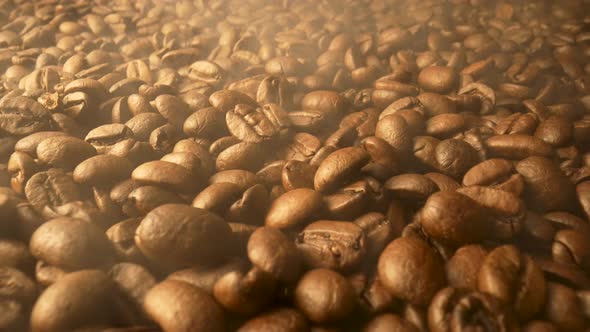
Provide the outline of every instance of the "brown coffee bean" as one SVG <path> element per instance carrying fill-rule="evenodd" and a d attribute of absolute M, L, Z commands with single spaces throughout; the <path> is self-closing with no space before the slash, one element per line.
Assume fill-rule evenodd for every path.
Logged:
<path fill-rule="evenodd" d="M 224 331 L 226 323 L 223 318 L 223 313 L 220 307 L 211 296 L 201 289 L 188 283 L 174 280 L 165 280 L 155 286 L 145 295 L 144 308 L 147 313 L 162 329 L 172 331 Z"/>
<path fill-rule="evenodd" d="M 478 205 L 485 209 L 485 214 L 490 222 L 489 229 L 493 231 L 493 237 L 499 240 L 512 238 L 520 233 L 523 228 L 523 224 L 526 213 L 524 202 L 511 192 L 506 191 L 489 187 L 472 186 L 470 187 L 464 187 L 457 189 L 457 192 L 469 197 L 479 204 Z"/>
<path fill-rule="evenodd" d="M 580 183 L 576 186 L 576 190 L 578 201 L 583 210 L 586 217 L 590 219 L 590 181 L 586 181 L 581 183 Z"/>
<path fill-rule="evenodd" d="M 127 261 L 139 263 L 144 263 L 145 258 L 137 246 L 134 240 L 136 230 L 141 222 L 141 218 L 130 218 L 117 223 L 110 227 L 105 233 L 111 242 L 114 249 L 118 256 Z"/>
<path fill-rule="evenodd" d="M 506 310 L 498 300 L 489 294 L 472 291 L 459 288 L 448 287 L 439 291 L 434 298 L 428 309 L 428 325 L 431 330 L 436 332 L 477 329 L 489 331 L 510 331 L 515 329 L 516 325 L 509 310 Z"/>
<path fill-rule="evenodd" d="M 349 271 L 358 266 L 366 254 L 366 239 L 363 230 L 358 226 L 351 222 L 321 220 L 310 224 L 297 236 L 296 245 L 306 265 L 315 268 L 328 268 L 340 271 Z"/>
<path fill-rule="evenodd" d="M 31 156 L 36 156 L 37 146 L 44 140 L 51 137 L 60 136 L 67 136 L 68 134 L 64 132 L 58 131 L 40 131 L 42 132 L 37 132 L 26 136 L 17 141 L 14 146 L 14 150 L 27 153 Z"/>
<path fill-rule="evenodd" d="M 421 70 L 418 76 L 417 81 L 421 88 L 430 91 L 434 92 L 443 93 L 447 92 L 453 88 L 457 80 L 457 75 L 453 68 L 449 67 L 430 66 Z"/>
<path fill-rule="evenodd" d="M 72 331 L 78 328 L 105 324 L 107 325 L 117 319 L 117 312 L 113 305 L 115 301 L 116 285 L 105 273 L 97 270 L 84 270 L 68 274 L 46 289 L 36 302 L 31 315 L 31 331 L 62 331 L 67 330 Z"/>
<path fill-rule="evenodd" d="M 281 173 L 281 182 L 286 191 L 301 188 L 307 188 L 314 189 L 314 175 L 316 171 L 316 167 L 312 166 L 307 163 L 300 161 L 294 160 L 290 160 L 284 164 Z"/>
<path fill-rule="evenodd" d="M 436 147 L 434 152 L 438 170 L 443 173 L 455 178 L 460 178 L 473 166 L 479 161 L 476 150 L 469 144 L 462 140 L 450 139 L 441 141 Z"/>
<path fill-rule="evenodd" d="M 212 213 L 185 205 L 173 204 L 166 204 L 156 208 L 146 215 L 137 229 L 135 237 L 136 244 L 147 257 L 159 264 L 174 267 L 180 267 L 194 265 L 208 265 L 225 256 L 230 248 L 226 244 L 231 242 L 231 230 L 225 221 Z"/>
<path fill-rule="evenodd" d="M 314 269 L 306 273 L 299 281 L 294 292 L 294 300 L 297 307 L 305 314 L 307 318 L 313 322 L 322 323 L 327 323 L 337 321 L 347 316 L 354 309 L 355 297 L 354 290 L 346 278 L 340 274 L 331 270 L 325 269 Z"/>
<path fill-rule="evenodd" d="M 251 315 L 258 312 L 263 308 L 268 305 L 272 298 L 275 291 L 276 281 L 271 276 L 256 268 L 252 268 L 248 273 L 244 274 L 239 271 L 233 271 L 226 274 L 219 279 L 215 284 L 213 290 L 213 294 L 217 302 L 221 304 L 225 309 L 231 312 L 243 315 Z"/>
<path fill-rule="evenodd" d="M 477 290 L 477 278 L 478 272 L 487 254 L 487 251 L 479 245 L 467 245 L 458 249 L 451 258 L 446 263 L 446 274 L 449 285 L 458 288 L 464 288 L 472 290 Z"/>
<path fill-rule="evenodd" d="M 150 161 L 139 166 L 132 171 L 131 175 L 132 179 L 142 184 L 161 186 L 173 190 L 177 190 L 186 193 L 194 192 L 199 187 L 199 183 L 196 183 L 195 175 L 186 168 L 171 162 L 165 161 Z"/>
<path fill-rule="evenodd" d="M 133 131 L 128 127 L 122 124 L 110 124 L 101 126 L 95 128 L 88 133 L 85 138 L 85 141 L 91 144 L 96 150 L 100 154 L 107 153 L 110 149 L 114 145 L 119 142 L 133 137 Z"/>
<path fill-rule="evenodd" d="M 104 233 L 102 229 L 90 223 L 77 219 L 64 217 L 51 220 L 40 226 L 33 234 L 31 238 L 30 245 L 31 254 L 38 259 L 55 266 L 72 271 L 88 268 L 100 268 L 105 267 L 114 262 L 114 252 L 110 242 Z"/>
<path fill-rule="evenodd" d="M 475 201 L 467 196 L 453 192 L 447 191 L 435 193 L 429 197 L 419 214 L 419 219 L 422 226 L 427 234 L 446 243 L 458 245 L 479 241 L 487 235 L 487 223 L 482 210 Z"/>
<path fill-rule="evenodd" d="M 314 186 L 316 190 L 322 192 L 334 190 L 349 181 L 351 177 L 353 177 L 360 172 L 360 169 L 369 161 L 370 157 L 366 151 L 360 148 L 354 147 L 340 149 L 330 154 L 319 166 L 314 179 Z"/>
<path fill-rule="evenodd" d="M 444 268 L 443 261 L 438 255 L 427 243 L 420 239 L 408 237 L 403 237 L 395 240 L 388 245 L 382 253 L 379 259 L 378 266 L 378 272 L 379 278 L 383 284 L 393 295 L 411 303 L 422 304 L 428 304 L 437 291 L 445 285 Z"/>
<path fill-rule="evenodd" d="M 52 168 L 45 172 L 40 172 L 31 177 L 27 183 L 25 189 L 25 194 L 28 200 L 35 208 L 38 212 L 42 212 L 47 209 L 54 209 L 59 206 L 72 202 L 81 200 L 82 196 L 81 190 L 72 177 L 64 171 L 60 169 Z"/>
<path fill-rule="evenodd" d="M 414 200 L 423 201 L 439 189 L 436 184 L 426 176 L 419 174 L 413 174 L 409 173 L 392 177 L 384 183 L 384 188 L 390 192 L 397 198 L 409 200 Z"/>
<path fill-rule="evenodd" d="M 412 139 L 410 127 L 404 118 L 398 115 L 389 115 L 379 120 L 375 130 L 375 136 L 382 139 L 388 143 L 399 153 L 405 153 L 410 152 Z"/>
<path fill-rule="evenodd" d="M 566 210 L 570 208 L 575 196 L 573 184 L 551 160 L 540 157 L 529 157 L 516 164 L 516 171 L 523 176 L 525 183 L 525 198 L 533 209 L 540 211 Z M 557 191 L 561 194 L 556 195 Z"/>
<path fill-rule="evenodd" d="M 496 184 L 503 179 L 508 176 L 513 172 L 514 168 L 513 164 L 509 161 L 504 159 L 489 159 L 472 167 L 463 177 L 463 185 L 467 186 L 478 185 L 492 185 Z"/>
<path fill-rule="evenodd" d="M 578 331 L 583 330 L 585 326 L 584 317 L 579 301 L 574 290 L 558 283 L 547 283 L 547 299 L 545 307 L 545 317 L 559 328 L 560 331 Z"/>
<path fill-rule="evenodd" d="M 12 135 L 23 136 L 46 130 L 51 130 L 54 125 L 49 112 L 40 104 L 33 99 L 21 96 L 17 96 L 12 98 L 2 98 L 0 101 L 0 129 Z"/>
<path fill-rule="evenodd" d="M 370 212 L 356 219 L 354 223 L 362 229 L 365 235 L 367 246 L 367 257 L 373 258 L 377 258 L 378 256 L 389 242 L 395 237 L 395 230 L 389 218 L 380 213 L 374 212 Z"/>
<path fill-rule="evenodd" d="M 131 162 L 125 158 L 120 157 L 108 154 L 98 155 L 87 159 L 82 162 L 74 169 L 73 176 L 74 180 L 79 183 L 95 186 L 107 186 L 120 181 L 129 177 L 133 169 L 133 166 Z"/>
<path fill-rule="evenodd" d="M 269 331 L 300 332 L 309 330 L 307 321 L 303 315 L 297 310 L 289 308 L 280 308 L 258 315 L 244 323 L 237 331 L 242 332 Z"/>
<path fill-rule="evenodd" d="M 212 107 L 207 107 L 198 110 L 187 117 L 183 125 L 183 131 L 187 136 L 194 137 L 218 137 L 228 132 L 224 115 L 224 113 Z"/>
<path fill-rule="evenodd" d="M 271 205 L 266 217 L 265 222 L 267 226 L 284 229 L 285 228 L 295 228 L 304 226 L 308 222 L 319 215 L 323 207 L 323 202 L 322 195 L 315 190 L 304 188 L 290 190 L 278 197 Z"/>
<path fill-rule="evenodd" d="M 493 295 L 506 304 L 512 304 L 515 312 L 518 317 L 525 321 L 529 319 L 539 312 L 545 304 L 546 298 L 546 282 L 543 273 L 536 265 L 531 258 L 519 252 L 517 248 L 511 245 L 507 245 L 496 248 L 488 254 L 482 264 L 478 274 L 478 288 L 479 290 Z M 515 294 L 523 294 L 516 297 Z"/>
<path fill-rule="evenodd" d="M 500 158 L 515 159 L 524 159 L 531 156 L 550 157 L 553 155 L 550 145 L 534 137 L 521 134 L 510 134 L 508 135 L 500 135 L 489 138 L 486 142 L 488 148 L 492 155 Z"/>
<path fill-rule="evenodd" d="M 298 279 L 301 272 L 301 259 L 293 242 L 279 230 L 269 227 L 260 227 L 250 237 L 248 241 L 248 257 L 252 263 L 259 269 L 269 274 L 279 281 L 292 282 Z"/>
<path fill-rule="evenodd" d="M 585 240 L 586 234 L 582 232 L 571 230 L 561 230 L 555 234 L 555 238 L 553 239 L 552 250 L 552 256 L 555 261 L 560 263 L 574 265 L 586 271 L 590 267 L 588 259 L 588 256 L 590 252 L 590 248 Z"/>
<path fill-rule="evenodd" d="M 400 317 L 393 314 L 387 313 L 375 317 L 364 327 L 363 332 L 395 331 L 404 332 L 415 332 L 419 330 L 412 324 L 404 320 Z"/>

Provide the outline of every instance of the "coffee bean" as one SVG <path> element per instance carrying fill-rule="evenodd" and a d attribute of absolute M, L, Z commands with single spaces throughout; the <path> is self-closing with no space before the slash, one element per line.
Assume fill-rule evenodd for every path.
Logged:
<path fill-rule="evenodd" d="M 445 282 L 443 261 L 433 249 L 425 242 L 416 238 L 403 237 L 395 240 L 388 245 L 382 253 L 379 259 L 378 266 L 378 275 L 383 284 L 393 295 L 411 303 L 422 304 L 427 304 L 439 289 L 444 286 Z"/>
<path fill-rule="evenodd" d="M 39 260 L 41 260 L 50 265 L 73 271 L 88 268 L 102 268 L 114 262 L 114 252 L 110 242 L 106 236 L 100 228 L 90 223 L 77 219 L 63 217 L 51 220 L 40 226 L 32 235 L 30 245 L 31 254 Z"/>
<path fill-rule="evenodd" d="M 292 241 L 279 230 L 269 227 L 260 227 L 250 237 L 248 241 L 248 257 L 252 263 L 259 269 L 269 274 L 278 280 L 288 282 L 296 281 L 301 271 L 301 259 Z"/>
<path fill-rule="evenodd" d="M 97 270 L 83 270 L 66 275 L 43 292 L 35 304 L 31 316 L 31 331 L 59 331 L 70 330 L 95 325 L 108 324 L 117 319 L 117 312 L 113 306 L 116 284 L 104 273 Z"/>
<path fill-rule="evenodd" d="M 276 286 L 276 280 L 263 271 L 256 268 L 253 268 L 245 274 L 239 271 L 233 271 L 226 274 L 219 279 L 214 285 L 213 292 L 216 301 L 222 305 L 225 309 L 233 313 L 244 315 L 251 315 L 258 312 L 263 308 L 269 304 L 272 299 Z"/>
<path fill-rule="evenodd" d="M 161 186 L 173 190 L 178 190 L 185 193 L 194 191 L 198 187 L 196 181 L 194 174 L 182 166 L 166 161 L 150 161 L 139 166 L 132 171 L 131 176 L 134 180 L 142 184 Z"/>
<path fill-rule="evenodd" d="M 308 330 L 308 324 L 304 316 L 299 311 L 288 308 L 279 308 L 277 309 L 257 316 L 244 323 L 237 331 L 242 332 L 250 332 L 266 330 L 270 331 L 273 330 L 278 330 L 288 332 L 296 332 Z"/>
<path fill-rule="evenodd" d="M 456 329 L 479 329 L 492 331 L 495 330 L 511 330 L 516 328 L 514 320 L 511 316 L 511 313 L 503 308 L 501 303 L 494 297 L 488 294 L 457 288 L 448 287 L 439 291 L 432 301 L 428 309 L 428 326 L 433 331 L 452 331 Z"/>
<path fill-rule="evenodd" d="M 225 241 L 231 241 L 231 230 L 225 221 L 212 213 L 185 205 L 173 204 L 166 204 L 156 208 L 146 215 L 137 229 L 135 237 L 136 244 L 146 256 L 157 263 L 174 267 L 181 267 L 194 264 L 207 265 L 226 255 L 228 251 Z"/>
<path fill-rule="evenodd" d="M 555 164 L 548 159 L 540 157 L 531 157 L 523 160 L 516 164 L 516 171 L 523 176 L 525 183 L 525 197 L 533 208 L 540 211 L 563 210 L 570 208 L 575 196 L 573 185 Z M 555 195 L 555 192 L 560 192 L 560 195 Z"/>
<path fill-rule="evenodd" d="M 486 235 L 487 225 L 483 212 L 476 202 L 467 196 L 458 193 L 446 191 L 436 193 L 430 196 L 422 209 L 419 213 L 419 219 L 425 232 L 431 236 L 444 242 L 451 244 L 459 245 L 481 240 Z"/>
<path fill-rule="evenodd" d="M 107 186 L 129 177 L 132 171 L 133 165 L 125 158 L 120 157 L 108 154 L 104 154 L 89 158 L 78 164 L 74 170 L 73 175 L 74 180 L 79 183 L 97 186 Z"/>
<path fill-rule="evenodd" d="M 313 322 L 322 323 L 334 322 L 347 316 L 353 309 L 355 301 L 355 296 L 353 288 L 345 278 L 340 274 L 331 270 L 325 269 L 313 269 L 302 276 L 297 285 L 294 294 L 296 306 L 305 314 L 307 318 Z"/>
<path fill-rule="evenodd" d="M 505 304 L 510 303 L 514 306 L 515 313 L 521 319 L 526 321 L 532 317 L 542 309 L 545 303 L 546 289 L 546 282 L 542 272 L 535 264 L 530 257 L 522 254 L 516 247 L 508 245 L 499 247 L 490 252 L 486 257 L 482 264 L 478 274 L 478 290 L 494 295 Z M 518 288 L 517 292 L 524 295 L 515 297 L 515 287 Z"/>
<path fill-rule="evenodd" d="M 289 191 L 278 197 L 271 205 L 265 220 L 265 225 L 278 228 L 294 228 L 303 226 L 313 218 L 318 216 L 323 206 L 322 195 L 314 190 L 303 188 Z"/>
<path fill-rule="evenodd" d="M 362 261 L 366 253 L 365 235 L 362 229 L 352 222 L 326 221 L 321 220 L 310 224 L 297 236 L 296 245 L 305 263 L 309 266 L 315 268 L 327 268 L 340 271 L 345 271 L 353 269 Z"/>
<path fill-rule="evenodd" d="M 46 130 L 51 130 L 54 125 L 49 112 L 43 106 L 32 99 L 26 97 L 18 96 L 11 98 L 2 98 L 0 101 L 0 129 L 12 135 L 23 136 Z"/>
<path fill-rule="evenodd" d="M 315 189 L 322 192 L 332 190 L 344 184 L 351 177 L 358 173 L 363 166 L 369 161 L 369 155 L 364 150 L 355 147 L 351 147 L 338 150 L 330 154 L 319 166 L 314 179 L 314 185 Z"/>
<path fill-rule="evenodd" d="M 152 288 L 145 296 L 144 308 L 148 315 L 155 321 L 165 330 L 176 331 L 176 330 L 211 331 L 225 331 L 225 324 L 223 317 L 223 313 L 220 307 L 211 296 L 201 289 L 188 283 L 174 280 L 165 280 Z"/>

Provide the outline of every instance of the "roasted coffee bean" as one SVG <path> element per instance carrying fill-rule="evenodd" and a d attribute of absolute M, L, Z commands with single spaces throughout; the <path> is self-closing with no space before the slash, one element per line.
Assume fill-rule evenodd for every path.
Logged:
<path fill-rule="evenodd" d="M 585 328 L 584 315 L 577 296 L 574 290 L 558 283 L 547 283 L 547 298 L 544 315 L 550 321 L 563 331 L 579 331 Z"/>
<path fill-rule="evenodd" d="M 225 331 L 225 324 L 223 317 L 223 313 L 221 308 L 210 295 L 201 289 L 186 282 L 173 280 L 166 280 L 159 283 L 148 291 L 145 297 L 144 308 L 147 314 L 163 329 L 167 331 Z"/>
<path fill-rule="evenodd" d="M 296 160 L 292 160 L 285 163 L 282 169 L 281 174 L 281 182 L 285 190 L 288 191 L 299 188 L 307 188 L 314 189 L 314 175 L 316 171 L 316 168 L 304 162 Z"/>
<path fill-rule="evenodd" d="M 109 185 L 130 177 L 133 167 L 132 163 L 128 159 L 108 154 L 104 154 L 89 158 L 78 164 L 74 170 L 73 177 L 75 181 L 81 184 L 96 186 L 109 186 Z"/>
<path fill-rule="evenodd" d="M 253 264 L 262 271 L 269 274 L 276 279 L 287 282 L 292 282 L 296 280 L 301 272 L 301 259 L 297 249 L 288 237 L 279 230 L 269 227 L 260 227 L 249 238 L 247 247 L 248 253 L 248 257 Z"/>
<path fill-rule="evenodd" d="M 12 135 L 23 136 L 46 130 L 50 130 L 54 127 L 51 115 L 47 109 L 33 99 L 21 96 L 17 96 L 10 98 L 2 98 L 0 101 L 0 129 L 3 131 Z"/>
<path fill-rule="evenodd" d="M 531 258 L 523 254 L 514 246 L 509 245 L 499 247 L 490 252 L 486 257 L 479 270 L 478 277 L 478 289 L 483 292 L 493 295 L 506 304 L 511 304 L 516 314 L 521 320 L 526 321 L 542 310 L 545 304 L 547 288 L 545 279 L 543 273 L 536 265 Z"/>
<path fill-rule="evenodd" d="M 363 332 L 395 331 L 406 332 L 414 332 L 418 330 L 414 325 L 406 321 L 402 318 L 398 316 L 393 314 L 387 313 L 378 316 L 374 318 L 364 327 Z"/>
<path fill-rule="evenodd" d="M 185 193 L 193 192 L 199 187 L 194 174 L 186 168 L 171 162 L 165 161 L 150 161 L 139 166 L 132 171 L 131 176 L 134 180 L 142 184 L 160 186 L 167 189 L 176 190 Z"/>
<path fill-rule="evenodd" d="M 343 185 L 344 184 L 357 174 L 360 173 L 360 169 L 369 161 L 369 154 L 362 149 L 355 147 L 351 147 L 338 150 L 332 153 L 325 159 L 321 163 L 315 175 L 314 182 L 314 186 L 316 190 L 321 192 L 334 190 L 334 189 Z"/>
<path fill-rule="evenodd" d="M 118 256 L 122 259 L 126 261 L 141 263 L 145 262 L 145 258 L 137 246 L 134 239 L 136 230 L 141 221 L 141 218 L 130 218 L 117 223 L 110 227 L 105 233 L 111 242 L 114 249 Z"/>
<path fill-rule="evenodd" d="M 499 301 L 494 297 L 488 294 L 459 288 L 448 287 L 439 291 L 432 301 L 428 309 L 428 325 L 431 331 L 437 332 L 448 331 L 457 331 L 474 329 L 484 331 L 510 331 L 515 329 L 516 325 L 510 311 L 504 309 Z"/>
<path fill-rule="evenodd" d="M 379 259 L 378 266 L 378 272 L 379 278 L 385 287 L 395 296 L 411 303 L 420 304 L 428 304 L 437 291 L 445 285 L 444 264 L 442 260 L 435 251 L 427 243 L 420 239 L 409 237 L 403 237 L 395 240 L 388 245 L 382 253 Z"/>
<path fill-rule="evenodd" d="M 482 240 L 487 234 L 488 223 L 482 210 L 476 202 L 467 196 L 454 192 L 446 191 L 435 193 L 430 196 L 419 213 L 419 221 L 427 234 L 446 243 L 455 245 L 459 245 Z"/>
<path fill-rule="evenodd" d="M 407 122 L 403 117 L 393 114 L 395 115 L 389 115 L 379 120 L 375 130 L 375 136 L 382 139 L 391 145 L 396 152 L 404 154 L 410 151 L 412 143 L 412 137 L 410 128 Z"/>
<path fill-rule="evenodd" d="M 103 272 L 96 270 L 85 270 L 67 274 L 44 291 L 36 302 L 31 315 L 31 331 L 61 331 L 68 330 L 72 331 L 81 328 L 96 325 L 107 325 L 118 319 L 119 314 L 115 302 L 117 301 L 116 284 Z"/>
<path fill-rule="evenodd" d="M 156 208 L 146 215 L 136 231 L 135 240 L 142 253 L 159 264 L 175 267 L 181 267 L 193 265 L 208 265 L 225 256 L 230 248 L 226 245 L 231 242 L 231 230 L 225 221 L 219 217 L 203 210 L 185 205 L 173 204 L 166 204 Z"/>
<path fill-rule="evenodd" d="M 489 138 L 486 142 L 487 147 L 491 153 L 493 155 L 497 157 L 518 160 L 533 156 L 544 157 L 551 157 L 554 153 L 550 145 L 534 137 L 521 134 L 510 134 L 506 135 L 500 135 Z"/>
<path fill-rule="evenodd" d="M 340 274 L 331 270 L 325 269 L 313 269 L 302 276 L 297 285 L 294 292 L 294 300 L 296 305 L 306 316 L 310 321 L 318 323 L 328 323 L 337 321 L 346 317 L 354 309 L 355 297 L 354 290 L 346 278 Z"/>
<path fill-rule="evenodd" d="M 69 170 L 73 169 L 77 165 L 81 162 L 95 155 L 96 151 L 92 145 L 78 138 L 65 136 L 53 136 L 45 139 L 38 144 L 36 150 L 37 157 L 40 162 L 51 167 L 61 168 Z"/>
<path fill-rule="evenodd" d="M 395 230 L 390 221 L 387 217 L 380 213 L 372 212 L 364 215 L 356 219 L 354 223 L 360 227 L 364 232 L 367 245 L 367 257 L 373 258 L 377 258 L 378 256 L 389 242 L 395 237 Z"/>
<path fill-rule="evenodd" d="M 95 128 L 88 133 L 85 138 L 85 141 L 91 144 L 96 150 L 100 154 L 108 152 L 110 148 L 114 145 L 119 142 L 133 137 L 133 131 L 128 127 L 122 124 L 109 124 L 101 126 Z"/>
<path fill-rule="evenodd" d="M 574 186 L 565 175 L 551 160 L 540 157 L 529 157 L 516 164 L 516 171 L 523 176 L 525 183 L 525 189 L 524 194 L 530 205 L 534 210 L 543 211 L 568 210 L 574 201 L 575 193 Z M 561 194 L 556 195 L 557 191 Z"/>
<path fill-rule="evenodd" d="M 487 254 L 486 250 L 479 245 L 469 245 L 459 248 L 451 258 L 446 263 L 446 274 L 448 282 L 452 287 L 469 289 L 473 290 L 477 290 L 477 278 L 478 272 Z"/>
<path fill-rule="evenodd" d="M 259 311 L 270 303 L 273 297 L 276 285 L 276 280 L 264 272 L 256 268 L 254 268 L 244 274 L 239 271 L 233 271 L 226 274 L 219 279 L 214 285 L 213 292 L 216 301 L 222 305 L 225 309 L 231 312 L 243 315 L 251 315 Z"/>
<path fill-rule="evenodd" d="M 271 205 L 266 217 L 265 222 L 267 226 L 284 229 L 291 228 L 303 227 L 315 217 L 318 217 L 322 211 L 324 204 L 321 194 L 311 189 L 301 188 L 289 191 L 278 197 Z"/>
<path fill-rule="evenodd" d="M 437 185 L 426 176 L 419 174 L 412 174 L 408 173 L 392 177 L 384 183 L 384 188 L 390 192 L 391 192 L 394 197 L 401 199 L 421 201 L 425 200 L 431 195 L 438 190 Z"/>
<path fill-rule="evenodd" d="M 568 264 L 577 266 L 586 272 L 590 268 L 587 256 L 590 252 L 590 248 L 587 248 L 587 243 L 585 240 L 585 233 L 572 230 L 561 230 L 555 234 L 552 246 L 552 254 L 554 261 L 565 264 Z"/>
<path fill-rule="evenodd" d="M 25 194 L 28 200 L 35 208 L 40 213 L 47 209 L 54 209 L 59 206 L 72 202 L 81 200 L 82 196 L 81 190 L 72 177 L 62 169 L 52 168 L 47 171 L 38 173 L 32 176 L 25 186 Z"/>
<path fill-rule="evenodd" d="M 63 217 L 48 221 L 39 227 L 33 234 L 31 238 L 30 245 L 31 254 L 38 259 L 50 265 L 72 271 L 88 268 L 101 268 L 106 267 L 114 262 L 114 252 L 110 242 L 102 230 L 97 226 L 87 222 L 77 219 Z"/>
<path fill-rule="evenodd" d="M 327 268 L 340 271 L 345 271 L 353 269 L 360 264 L 366 254 L 366 239 L 362 228 L 351 222 L 322 220 L 309 224 L 297 237 L 296 242 L 297 248 L 307 266 L 315 268 Z"/>
<path fill-rule="evenodd" d="M 296 332 L 309 330 L 307 321 L 302 313 L 294 309 L 288 308 L 278 308 L 278 309 L 259 315 L 245 322 L 237 331 L 242 332 L 269 331 L 275 331 Z"/>
<path fill-rule="evenodd" d="M 493 237 L 499 240 L 510 239 L 517 235 L 521 232 L 526 214 L 526 209 L 524 203 L 515 195 L 508 191 L 488 187 L 473 186 L 456 189 L 455 191 L 471 198 L 480 206 L 485 209 L 490 223 L 489 227 L 493 232 Z"/>

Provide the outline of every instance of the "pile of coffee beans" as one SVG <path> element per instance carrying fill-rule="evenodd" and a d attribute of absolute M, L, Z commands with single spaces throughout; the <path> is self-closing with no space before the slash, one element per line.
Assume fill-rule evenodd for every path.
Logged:
<path fill-rule="evenodd" d="M 0 332 L 265 332 L 430 331 L 437 332 L 511 332 L 590 331 L 590 0 L 0 0 Z"/>

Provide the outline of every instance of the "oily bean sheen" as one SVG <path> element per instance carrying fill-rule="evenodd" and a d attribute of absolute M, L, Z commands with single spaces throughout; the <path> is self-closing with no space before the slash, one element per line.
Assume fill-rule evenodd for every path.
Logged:
<path fill-rule="evenodd" d="M 429 246 L 426 242 L 420 239 L 411 237 L 406 237 L 394 240 L 386 247 L 379 258 L 378 267 L 378 274 L 381 281 L 386 288 L 395 296 L 418 305 L 428 304 L 437 291 L 445 285 L 444 268 L 443 262 L 434 249 Z"/>
<path fill-rule="evenodd" d="M 486 230 L 488 223 L 485 219 L 485 215 L 482 210 L 474 200 L 465 195 L 459 193 L 448 191 L 436 193 L 430 196 L 419 213 L 419 219 L 425 232 L 429 235 L 444 242 L 451 244 L 458 245 L 479 241 L 486 236 Z"/>
<path fill-rule="evenodd" d="M 166 331 L 225 331 L 225 326 L 222 310 L 212 297 L 201 289 L 188 283 L 182 281 L 170 280 L 166 280 L 154 286 L 146 295 L 144 302 L 144 309 L 151 318 Z"/>
<path fill-rule="evenodd" d="M 231 244 L 231 230 L 224 220 L 213 214 L 200 209 L 185 205 L 173 204 L 167 204 L 156 208 L 146 215 L 136 231 L 135 240 L 141 251 L 149 258 L 160 264 L 175 266 L 205 265 L 215 262 L 226 254 L 228 250 L 227 246 Z"/>
<path fill-rule="evenodd" d="M 323 192 L 330 191 L 342 185 L 352 177 L 359 173 L 361 168 L 369 161 L 370 157 L 366 151 L 360 148 L 354 147 L 339 149 L 326 157 L 319 166 L 314 179 L 314 186 L 317 191 Z"/>
<path fill-rule="evenodd" d="M 512 304 L 518 317 L 525 321 L 532 317 L 542 309 L 546 300 L 546 282 L 543 273 L 529 257 L 520 253 L 516 247 L 508 245 L 496 248 L 486 256 L 480 268 L 478 275 L 478 290 L 491 294 L 507 304 Z"/>
<path fill-rule="evenodd" d="M 333 332 L 380 331 L 437 332 L 590 331 L 590 1 L 380 0 L 166 0 L 0 0 L 0 332 L 179 332 L 206 331 Z"/>

